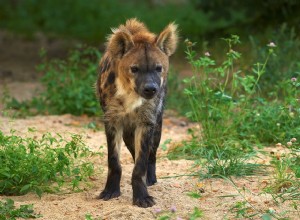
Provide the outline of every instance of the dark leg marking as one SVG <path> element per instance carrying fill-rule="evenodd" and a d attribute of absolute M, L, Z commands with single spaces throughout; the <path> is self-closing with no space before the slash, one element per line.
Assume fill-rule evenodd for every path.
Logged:
<path fill-rule="evenodd" d="M 100 199 L 107 200 L 121 196 L 120 195 L 120 186 L 121 174 L 122 172 L 120 163 L 119 158 L 119 153 L 120 153 L 117 145 L 116 140 L 119 137 L 115 137 L 118 135 L 116 129 L 112 128 L 111 128 L 106 124 L 105 123 L 105 128 L 107 140 L 108 154 L 108 172 L 107 181 L 104 189 L 100 194 L 98 198 Z"/>
<path fill-rule="evenodd" d="M 147 173 L 147 185 L 149 186 L 153 185 L 157 182 L 156 173 L 156 155 L 157 149 L 159 145 L 161 137 L 162 119 L 162 114 L 158 117 L 158 121 L 157 124 L 154 129 L 153 140 L 153 146 L 150 150 L 149 158 L 148 162 Z"/>
<path fill-rule="evenodd" d="M 134 161 L 135 161 L 135 136 L 134 138 L 135 132 L 135 128 L 126 128 L 125 130 L 124 128 L 123 135 L 123 139 L 126 146 L 130 152 L 132 156 Z"/>

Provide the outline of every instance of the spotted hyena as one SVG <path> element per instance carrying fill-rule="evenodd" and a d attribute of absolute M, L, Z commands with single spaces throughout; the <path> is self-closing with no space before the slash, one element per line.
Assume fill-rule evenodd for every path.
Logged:
<path fill-rule="evenodd" d="M 151 33 L 144 24 L 135 19 L 129 19 L 125 24 L 113 29 L 106 46 L 106 51 L 100 62 L 99 74 L 96 87 L 104 114 L 105 132 L 106 132 L 108 153 L 108 172 L 107 181 L 104 189 L 99 196 L 100 199 L 107 200 L 120 196 L 120 181 L 121 177 L 120 150 L 122 139 L 129 150 L 135 163 L 132 175 L 133 204 L 142 207 L 150 207 L 155 204 L 154 199 L 148 194 L 147 187 L 156 183 L 156 153 L 161 137 L 161 133 L 163 109 L 166 92 L 167 79 L 167 75 L 169 67 L 169 56 L 175 52 L 177 41 L 177 26 L 171 23 L 158 35 Z"/>

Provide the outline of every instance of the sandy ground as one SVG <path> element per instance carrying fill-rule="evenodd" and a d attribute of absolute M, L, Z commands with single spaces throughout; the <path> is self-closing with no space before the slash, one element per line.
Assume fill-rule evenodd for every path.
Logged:
<path fill-rule="evenodd" d="M 93 182 L 94 187 L 83 192 L 59 195 L 53 194 L 44 194 L 41 199 L 34 194 L 30 194 L 22 196 L 16 196 L 8 197 L 16 201 L 16 205 L 25 204 L 34 204 L 34 210 L 44 216 L 40 219 L 50 220 L 67 219 L 85 219 L 86 214 L 103 219 L 155 219 L 157 216 L 157 210 L 170 210 L 171 207 L 176 207 L 176 215 L 184 219 L 188 219 L 188 213 L 191 213 L 195 206 L 204 211 L 204 215 L 203 219 L 234 219 L 235 213 L 229 212 L 230 208 L 237 202 L 248 201 L 259 211 L 274 210 L 278 213 L 288 209 L 288 204 L 277 206 L 269 195 L 261 194 L 263 188 L 270 181 L 268 176 L 262 176 L 238 178 L 233 179 L 235 185 L 226 180 L 216 179 L 210 179 L 201 181 L 197 178 L 193 177 L 174 177 L 189 174 L 194 170 L 192 161 L 182 160 L 177 160 L 171 161 L 166 158 L 166 152 L 160 148 L 158 152 L 157 174 L 158 178 L 158 183 L 153 186 L 149 187 L 150 194 L 156 198 L 156 205 L 150 208 L 144 209 L 132 205 L 132 191 L 130 183 L 131 175 L 133 167 L 131 156 L 125 146 L 122 146 L 122 155 L 121 157 L 123 172 L 121 183 L 121 188 L 122 194 L 119 198 L 108 201 L 103 201 L 96 198 L 104 186 L 107 172 L 106 163 L 106 152 L 105 148 L 103 149 L 104 157 L 99 157 L 94 160 L 95 165 L 103 167 L 103 173 L 97 174 L 96 178 Z M 41 136 L 45 132 L 59 133 L 66 137 L 73 133 L 82 135 L 85 141 L 91 150 L 97 151 L 101 145 L 106 146 L 104 133 L 102 129 L 95 131 L 84 126 L 92 119 L 84 117 L 77 117 L 70 115 L 64 115 L 60 116 L 39 116 L 22 119 L 14 119 L 0 116 L 0 130 L 8 134 L 11 129 L 15 129 L 19 135 L 26 136 L 28 127 L 34 127 L 37 131 L 35 135 Z M 191 125 L 187 124 L 185 119 L 177 118 L 166 116 L 164 122 L 162 143 L 168 139 L 172 140 L 171 144 L 167 145 L 168 149 L 174 144 L 184 139 L 188 138 L 187 130 Z M 198 199 L 193 199 L 186 194 L 189 192 L 199 192 L 202 196 Z M 299 219 L 299 213 L 293 213 L 290 219 Z M 248 213 L 253 213 L 256 211 L 249 208 Z M 0 196 L 0 199 L 7 198 L 6 196 Z M 258 216 L 253 219 L 260 219 Z"/>
<path fill-rule="evenodd" d="M 184 176 L 202 167 L 193 167 L 194 162 L 186 160 L 177 160 L 171 161 L 166 158 L 167 152 L 176 143 L 188 138 L 187 129 L 192 126 L 186 119 L 172 116 L 168 111 L 164 119 L 163 132 L 161 144 L 168 139 L 172 140 L 164 152 L 161 146 L 158 151 L 157 173 L 158 183 L 153 186 L 149 187 L 149 193 L 155 197 L 156 205 L 150 208 L 144 209 L 132 205 L 132 191 L 130 182 L 133 166 L 133 162 L 129 153 L 125 146 L 122 146 L 122 153 L 121 158 L 123 173 L 121 184 L 121 194 L 119 198 L 106 201 L 96 199 L 105 184 L 107 172 L 106 162 L 105 137 L 103 129 L 95 131 L 85 126 L 94 119 L 83 117 L 75 117 L 71 115 L 53 116 L 39 116 L 22 119 L 15 119 L 5 116 L 1 110 L 4 103 L 0 103 L 0 130 L 7 134 L 14 128 L 19 135 L 28 136 L 27 129 L 33 127 L 37 130 L 36 135 L 40 136 L 46 132 L 59 133 L 66 137 L 73 133 L 82 135 L 85 142 L 92 150 L 97 151 L 100 146 L 104 146 L 103 151 L 104 156 L 94 159 L 95 165 L 103 168 L 103 172 L 97 174 L 92 182 L 94 186 L 80 193 L 62 194 L 44 194 L 41 199 L 33 193 L 22 196 L 14 196 L 8 197 L 14 200 L 17 206 L 23 204 L 33 204 L 35 212 L 43 215 L 40 219 L 49 220 L 75 220 L 85 219 L 85 215 L 89 214 L 98 219 L 122 219 L 126 220 L 153 219 L 158 217 L 157 211 L 162 210 L 168 211 L 171 207 L 175 207 L 176 211 L 173 219 L 179 217 L 183 219 L 189 219 L 189 215 L 195 207 L 203 211 L 203 219 L 235 219 L 236 213 L 229 210 L 238 202 L 246 201 L 253 206 L 245 211 L 250 214 L 258 212 L 263 213 L 270 210 L 278 214 L 291 209 L 289 203 L 277 205 L 270 195 L 263 194 L 262 190 L 271 180 L 272 176 L 261 176 L 237 178 L 233 178 L 234 185 L 230 180 L 216 179 L 201 180 L 196 177 Z M 25 43 L 4 35 L 0 34 L 0 99 L 6 88 L 14 98 L 22 100 L 32 97 L 41 86 L 36 80 L 40 77 L 33 67 L 38 61 L 37 50 L 41 45 L 49 49 L 53 56 L 61 56 L 66 50 L 58 50 L 64 44 L 38 38 L 38 42 L 30 41 Z M 293 212 L 285 214 L 292 219 L 300 219 L 300 212 Z M 195 199 L 188 196 L 187 192 L 196 192 L 201 194 L 201 198 Z M 261 219 L 261 215 L 257 215 L 252 219 Z M 99 126 L 103 127 L 101 120 L 97 120 Z M 0 199 L 9 198 L 0 194 Z M 258 162 L 267 163 L 262 158 Z"/>

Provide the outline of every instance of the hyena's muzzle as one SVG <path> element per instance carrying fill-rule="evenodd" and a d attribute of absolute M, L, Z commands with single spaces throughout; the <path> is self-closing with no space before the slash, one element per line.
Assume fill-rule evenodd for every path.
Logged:
<path fill-rule="evenodd" d="M 156 72 L 144 72 L 146 73 L 139 74 L 136 76 L 135 83 L 136 92 L 142 97 L 146 99 L 152 99 L 158 92 L 159 94 L 160 88 L 161 80 L 159 76 Z"/>

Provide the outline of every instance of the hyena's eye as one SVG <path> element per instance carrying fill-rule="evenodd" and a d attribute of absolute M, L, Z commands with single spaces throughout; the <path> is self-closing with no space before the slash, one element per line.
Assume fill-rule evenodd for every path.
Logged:
<path fill-rule="evenodd" d="M 162 66 L 161 65 L 157 65 L 155 70 L 157 71 L 155 72 L 162 72 Z"/>
<path fill-rule="evenodd" d="M 137 66 L 131 66 L 130 68 L 132 73 L 137 73 L 139 70 Z"/>

